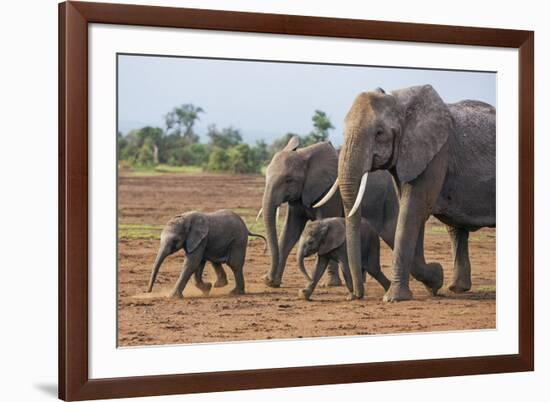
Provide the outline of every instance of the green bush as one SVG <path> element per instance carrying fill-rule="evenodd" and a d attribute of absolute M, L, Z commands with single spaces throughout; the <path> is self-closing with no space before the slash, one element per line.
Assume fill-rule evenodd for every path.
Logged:
<path fill-rule="evenodd" d="M 229 149 L 227 153 L 229 160 L 229 170 L 234 173 L 260 173 L 261 163 L 256 157 L 256 154 L 250 146 L 246 144 L 240 144 L 236 146 Z"/>
<path fill-rule="evenodd" d="M 135 164 L 139 166 L 149 167 L 155 165 L 154 150 L 154 146 L 153 142 L 148 138 L 143 144 L 139 150 L 136 156 L 135 160 Z"/>
<path fill-rule="evenodd" d="M 208 162 L 209 158 L 210 150 L 208 146 L 200 143 L 196 143 L 189 146 L 188 148 L 191 155 L 191 165 L 196 166 L 201 166 Z"/>
<path fill-rule="evenodd" d="M 227 171 L 230 169 L 228 152 L 223 149 L 218 147 L 214 147 L 210 153 L 207 165 L 206 166 L 206 170 L 211 171 Z"/>

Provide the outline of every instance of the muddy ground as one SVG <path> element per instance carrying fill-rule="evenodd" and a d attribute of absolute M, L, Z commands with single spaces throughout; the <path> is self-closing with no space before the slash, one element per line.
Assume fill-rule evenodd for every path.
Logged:
<path fill-rule="evenodd" d="M 473 279 L 472 291 L 458 296 L 443 288 L 439 297 L 431 297 L 419 282 L 411 280 L 414 301 L 388 304 L 382 302 L 383 290 L 371 277 L 366 282 L 366 300 L 347 302 L 344 288 L 317 288 L 310 303 L 296 297 L 306 282 L 297 269 L 294 252 L 290 255 L 281 289 L 265 287 L 261 278 L 269 269 L 269 254 L 263 252 L 264 243 L 257 239 L 250 239 L 245 268 L 246 295 L 235 297 L 228 294 L 233 286 L 232 272 L 226 269 L 230 283 L 227 287 L 216 289 L 206 298 L 189 281 L 182 300 L 175 300 L 165 297 L 177 280 L 183 261 L 183 254 L 179 253 L 167 258 L 159 274 L 152 294 L 144 293 L 158 246 L 158 236 L 163 225 L 173 215 L 190 210 L 211 211 L 224 208 L 231 209 L 243 216 L 251 231 L 264 233 L 263 224 L 254 221 L 261 202 L 264 177 L 215 174 L 171 174 L 143 175 L 121 172 L 119 179 L 119 255 L 118 346 L 128 346 L 266 339 L 457 330 L 495 328 L 496 320 L 495 293 L 495 229 L 483 229 L 470 235 L 470 251 Z M 433 218 L 428 221 L 425 245 L 427 261 L 437 260 L 444 265 L 446 283 L 450 280 L 452 265 L 449 238 L 443 225 Z M 383 269 L 390 279 L 391 252 L 383 243 L 381 260 Z M 214 270 L 208 264 L 205 273 L 206 281 L 213 281 Z"/>

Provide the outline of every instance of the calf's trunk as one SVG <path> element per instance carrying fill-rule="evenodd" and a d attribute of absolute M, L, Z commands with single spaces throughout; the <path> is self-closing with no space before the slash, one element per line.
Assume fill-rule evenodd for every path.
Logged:
<path fill-rule="evenodd" d="M 157 275 L 161 265 L 168 254 L 163 246 L 160 250 L 159 250 L 155 260 L 151 274 L 147 291 L 149 293 L 151 292 Z"/>

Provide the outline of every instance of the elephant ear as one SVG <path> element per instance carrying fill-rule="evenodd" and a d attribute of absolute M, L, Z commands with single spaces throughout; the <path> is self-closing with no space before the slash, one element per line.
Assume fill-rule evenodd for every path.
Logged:
<path fill-rule="evenodd" d="M 190 253 L 194 252 L 207 235 L 209 230 L 208 222 L 205 216 L 199 214 L 195 214 L 191 219 L 186 239 L 186 253 Z"/>
<path fill-rule="evenodd" d="M 302 201 L 305 206 L 310 207 L 324 195 L 330 188 L 336 179 L 338 171 L 338 154 L 330 142 L 322 142 L 297 150 L 305 158 L 307 165 L 305 179 L 302 194 Z"/>
<path fill-rule="evenodd" d="M 400 142 L 396 168 L 399 179 L 403 183 L 412 181 L 419 176 L 447 141 L 449 135 L 454 128 L 453 119 L 447 106 L 430 84 L 425 86 L 409 88 L 392 93 L 403 108 L 404 114 L 402 137 Z"/>
<path fill-rule="evenodd" d="M 300 140 L 298 136 L 294 136 L 290 138 L 289 141 L 283 150 L 286 151 L 295 151 L 300 145 Z"/>
<path fill-rule="evenodd" d="M 341 220 L 330 220 L 330 223 L 326 223 L 327 230 L 323 240 L 320 246 L 318 251 L 319 255 L 323 255 L 328 253 L 336 249 L 341 246 L 345 241 L 346 237 L 345 228 L 345 223 Z"/>

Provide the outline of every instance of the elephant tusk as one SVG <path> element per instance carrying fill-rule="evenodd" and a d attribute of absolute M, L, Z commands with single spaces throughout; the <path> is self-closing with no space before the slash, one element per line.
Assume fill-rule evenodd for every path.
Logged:
<path fill-rule="evenodd" d="M 361 179 L 359 190 L 354 204 L 348 216 L 349 217 L 353 216 L 359 208 L 361 204 L 366 188 L 367 180 L 368 176 L 368 172 L 365 172 Z"/>
<path fill-rule="evenodd" d="M 314 205 L 313 204 L 313 208 L 318 208 L 328 202 L 336 192 L 338 189 L 338 178 L 337 178 L 332 186 L 325 196 L 318 202 Z"/>
<path fill-rule="evenodd" d="M 277 207 L 276 212 L 276 225 L 278 225 L 279 221 L 279 219 L 280 207 Z"/>
<path fill-rule="evenodd" d="M 255 221 L 257 222 L 261 216 L 263 212 L 263 208 L 260 208 L 260 209 L 256 217 Z"/>

